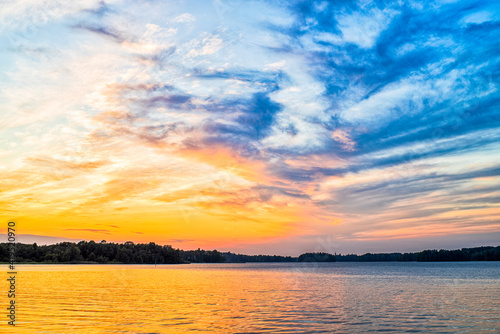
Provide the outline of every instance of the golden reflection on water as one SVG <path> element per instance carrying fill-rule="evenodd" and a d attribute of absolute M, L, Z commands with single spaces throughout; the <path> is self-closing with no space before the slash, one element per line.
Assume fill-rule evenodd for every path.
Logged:
<path fill-rule="evenodd" d="M 19 273 L 19 291 L 17 316 L 19 320 L 18 326 L 24 329 L 37 329 L 69 333 L 77 332 L 88 333 L 116 332 L 149 333 L 153 332 L 164 333 L 175 331 L 210 330 L 223 332 L 229 330 L 244 330 L 250 328 L 255 319 L 252 315 L 268 315 L 270 320 L 275 312 L 274 307 L 286 296 L 289 278 L 287 273 L 264 274 L 258 271 L 240 271 L 237 276 L 233 271 L 221 270 L 179 268 L 183 266 L 112 266 L 35 266 Z"/>
<path fill-rule="evenodd" d="M 330 332 L 334 331 L 354 333 L 373 329 L 402 331 L 421 328 L 423 333 L 434 332 L 432 325 L 440 332 L 456 332 L 456 328 L 471 326 L 490 330 L 500 328 L 498 279 L 482 279 L 477 282 L 444 277 L 421 277 L 416 279 L 403 275 L 373 275 L 373 273 L 353 272 L 332 268 L 302 267 L 290 264 L 272 265 L 221 264 L 215 265 L 129 266 L 121 265 L 44 265 L 18 266 L 17 323 L 15 333 L 168 333 L 200 331 L 221 333 L 236 332 Z M 1 324 L 0 330 L 7 328 L 6 324 Z"/>

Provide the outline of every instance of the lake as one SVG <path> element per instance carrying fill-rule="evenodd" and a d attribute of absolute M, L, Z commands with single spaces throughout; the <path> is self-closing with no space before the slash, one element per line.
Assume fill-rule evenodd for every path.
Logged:
<path fill-rule="evenodd" d="M 408 263 L 276 263 L 152 265 L 17 265 L 17 324 L 15 333 L 165 333 L 190 332 L 241 333 L 359 333 L 367 332 L 392 333 L 500 333 L 500 262 Z M 6 321 L 0 328 L 7 328 Z"/>

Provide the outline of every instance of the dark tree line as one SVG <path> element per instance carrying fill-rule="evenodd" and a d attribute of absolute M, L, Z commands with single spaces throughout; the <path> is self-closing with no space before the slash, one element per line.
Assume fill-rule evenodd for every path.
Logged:
<path fill-rule="evenodd" d="M 186 262 L 199 263 L 218 263 L 225 262 L 225 258 L 222 253 L 221 253 L 216 250 L 209 251 L 199 249 L 195 250 L 184 251 L 182 250 L 180 251 L 182 259 Z"/>
<path fill-rule="evenodd" d="M 336 262 L 389 262 L 393 261 L 404 262 L 414 261 L 425 262 L 456 261 L 500 261 L 500 246 L 495 247 L 485 246 L 486 247 L 467 248 L 463 248 L 459 250 L 426 250 L 414 253 L 367 253 L 362 255 L 350 254 L 346 255 L 338 254 L 333 255 L 326 253 L 304 253 L 298 257 L 282 256 L 256 255 L 246 255 L 230 253 L 222 253 L 225 257 L 227 262 Z"/>
<path fill-rule="evenodd" d="M 224 262 L 224 257 L 217 251 L 207 251 L 199 249 L 195 251 L 184 251 L 167 246 L 161 246 L 154 243 L 144 244 L 135 244 L 131 242 L 127 242 L 122 244 L 114 243 L 108 243 L 104 241 L 97 243 L 93 241 L 82 241 L 78 243 L 64 242 L 53 245 L 38 246 L 37 244 L 26 244 L 16 243 L 15 249 L 16 262 L 62 263 L 83 263 L 87 262 L 94 263 L 155 264 L 176 264 L 188 262 Z M 9 262 L 9 256 L 10 244 L 2 243 L 0 246 L 0 261 L 5 262 Z"/>
<path fill-rule="evenodd" d="M 464 248 L 460 250 L 428 250 L 417 253 L 416 261 L 500 261 L 500 246 L 495 247 L 484 247 L 468 248 Z"/>
<path fill-rule="evenodd" d="M 373 254 L 369 253 L 362 255 L 357 255 L 353 254 L 349 255 L 336 255 L 336 260 L 340 262 L 366 262 L 389 261 L 398 261 L 403 262 L 408 261 L 431 262 L 458 261 L 500 261 L 500 246 L 495 247 L 489 246 L 484 247 L 464 248 L 457 250 L 426 250 L 415 253 L 377 253 Z"/>
<path fill-rule="evenodd" d="M 64 242 L 53 245 L 22 244 L 15 243 L 15 262 L 59 263 L 109 263 L 142 264 L 213 263 L 230 262 L 324 262 L 366 262 L 389 261 L 418 261 L 422 262 L 445 261 L 500 261 L 500 246 L 490 247 L 463 248 L 459 250 L 426 250 L 415 253 L 369 253 L 362 255 L 351 254 L 347 255 L 322 253 L 306 253 L 297 257 L 270 255 L 245 255 L 228 252 L 222 253 L 216 250 L 190 250 L 186 251 L 166 246 L 157 245 L 153 242 L 146 244 L 135 244 L 131 242 L 126 242 L 122 244 L 114 243 L 88 241 L 82 241 L 78 243 Z M 10 262 L 10 243 L 0 243 L 0 262 Z"/>
<path fill-rule="evenodd" d="M 226 262 L 238 263 L 239 262 L 296 262 L 297 258 L 289 256 L 267 255 L 251 255 L 237 254 L 229 252 L 225 252 L 227 253 L 222 253 L 226 260 Z"/>
<path fill-rule="evenodd" d="M 336 256 L 328 253 L 320 252 L 318 253 L 306 253 L 302 254 L 298 257 L 298 261 L 301 262 L 336 262 Z"/>

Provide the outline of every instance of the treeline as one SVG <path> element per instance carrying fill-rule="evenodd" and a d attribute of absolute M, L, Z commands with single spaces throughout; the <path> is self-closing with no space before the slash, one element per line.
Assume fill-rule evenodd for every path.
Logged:
<path fill-rule="evenodd" d="M 170 246 L 161 246 L 154 243 L 142 244 L 135 244 L 131 242 L 126 242 L 122 244 L 114 243 L 108 243 L 104 241 L 97 243 L 93 241 L 82 241 L 78 243 L 64 242 L 52 245 L 47 245 L 39 246 L 36 244 L 26 244 L 16 243 L 15 248 L 15 252 L 16 262 L 59 263 L 111 263 L 134 264 L 176 264 L 190 262 L 224 262 L 225 258 L 216 250 L 210 251 L 200 250 L 190 251 L 186 251 L 175 249 Z M 0 262 L 9 262 L 10 251 L 10 244 L 4 243 L 0 245 Z"/>
<path fill-rule="evenodd" d="M 237 254 L 229 252 L 221 253 L 225 258 L 226 262 L 236 263 L 247 262 L 296 262 L 298 258 L 289 256 L 267 255 L 251 255 Z"/>
<path fill-rule="evenodd" d="M 364 262 L 391 261 L 415 261 L 426 262 L 449 261 L 500 261 L 500 246 L 494 247 L 489 246 L 472 248 L 463 248 L 459 250 L 426 250 L 415 253 L 369 253 L 362 255 L 350 254 L 306 253 L 297 257 L 270 255 L 246 255 L 227 252 L 222 253 L 216 250 L 190 250 L 186 251 L 167 246 L 157 245 L 153 242 L 146 244 L 135 244 L 131 242 L 126 242 L 122 244 L 114 243 L 108 243 L 104 240 L 97 243 L 93 241 L 82 241 L 78 243 L 64 242 L 52 245 L 23 244 L 15 243 L 15 262 L 58 263 L 111 263 L 134 264 L 168 264 L 191 263 L 216 263 L 227 262 L 231 263 L 246 262 Z M 10 262 L 10 243 L 0 243 L 0 262 Z"/>
<path fill-rule="evenodd" d="M 336 255 L 329 254 L 329 253 L 320 252 L 318 253 L 306 253 L 302 254 L 298 257 L 298 261 L 301 262 L 336 262 Z"/>
<path fill-rule="evenodd" d="M 336 260 L 339 262 L 367 262 L 390 261 L 397 261 L 404 262 L 408 261 L 431 262 L 458 261 L 500 261 L 500 246 L 495 247 L 485 246 L 486 247 L 464 248 L 457 250 L 426 250 L 415 253 L 377 253 L 373 254 L 369 253 L 362 255 L 357 255 L 353 254 L 347 255 L 336 255 Z"/>
<path fill-rule="evenodd" d="M 459 250 L 426 250 L 414 253 L 368 253 L 361 255 L 351 254 L 345 255 L 339 254 L 317 253 L 306 253 L 302 254 L 298 257 L 282 256 L 256 255 L 246 255 L 230 253 L 221 253 L 226 258 L 226 262 L 397 262 L 408 262 L 412 261 L 425 262 L 464 261 L 500 261 L 500 247 L 484 246 L 485 247 L 463 248 Z"/>
<path fill-rule="evenodd" d="M 181 257 L 184 262 L 197 263 L 219 263 L 227 261 L 224 256 L 220 251 L 214 250 L 210 251 L 202 250 L 198 248 L 197 250 L 192 250 L 186 251 L 180 250 Z"/>

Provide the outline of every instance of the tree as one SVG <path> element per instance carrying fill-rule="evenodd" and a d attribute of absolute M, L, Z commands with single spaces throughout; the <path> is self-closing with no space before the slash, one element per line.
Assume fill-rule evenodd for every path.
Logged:
<path fill-rule="evenodd" d="M 300 255 L 298 259 L 299 262 L 335 262 L 337 258 L 333 255 L 328 253 L 318 252 L 320 253 L 305 253 Z"/>

